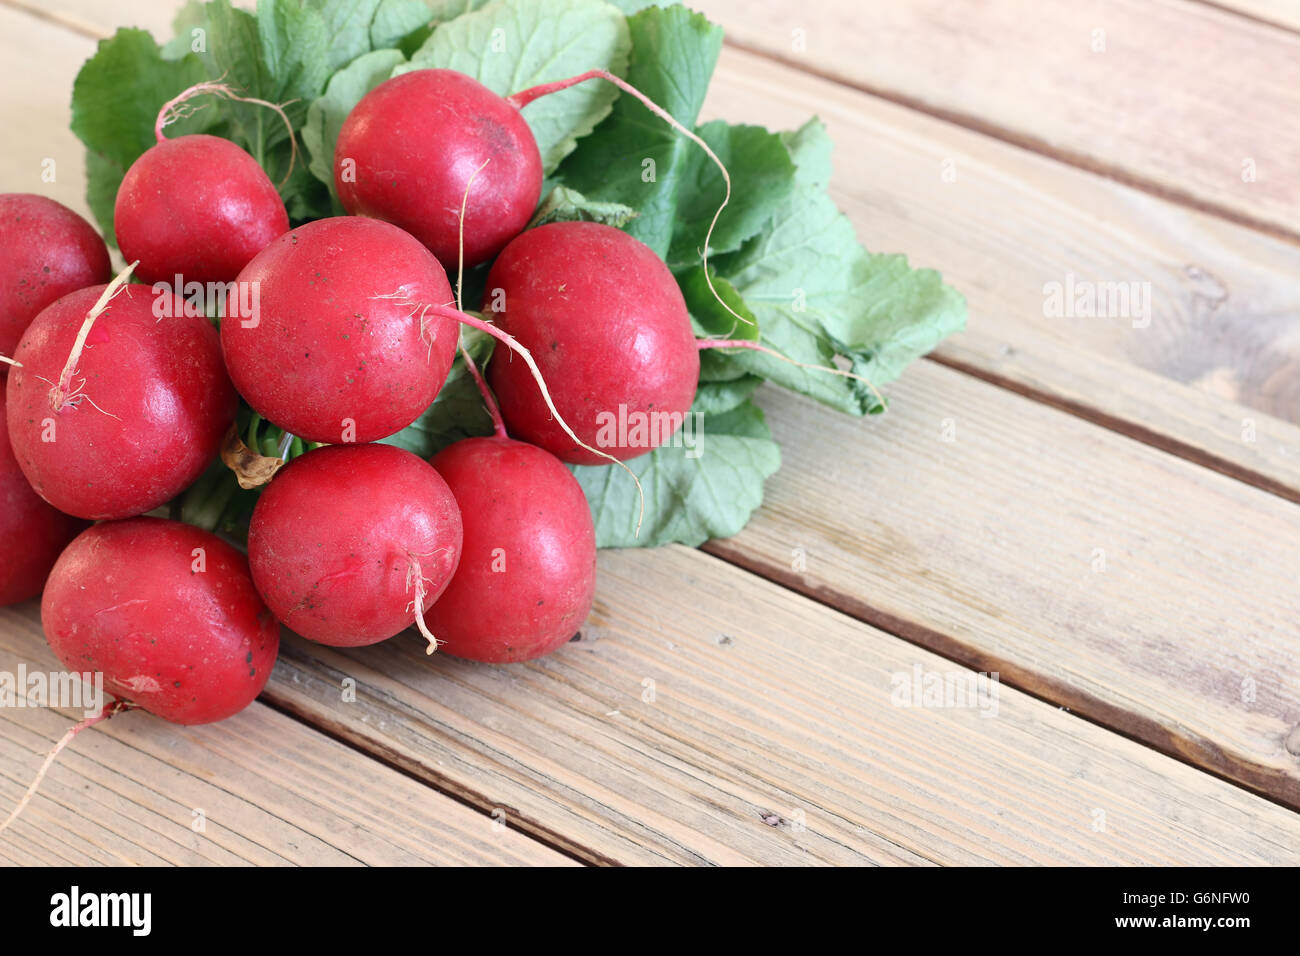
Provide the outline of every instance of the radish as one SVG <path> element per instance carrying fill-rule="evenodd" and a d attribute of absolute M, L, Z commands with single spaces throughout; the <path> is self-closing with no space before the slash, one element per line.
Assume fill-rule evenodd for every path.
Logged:
<path fill-rule="evenodd" d="M 559 410 L 581 440 L 623 461 L 646 453 L 666 440 L 681 424 L 692 403 L 699 378 L 698 350 L 683 295 L 667 266 L 647 245 L 619 230 L 596 222 L 559 222 L 526 231 L 507 246 L 489 272 L 486 301 L 499 325 L 533 353 Z M 561 460 L 576 464 L 600 464 L 607 461 L 577 446 L 556 424 L 523 366 L 500 355 L 487 368 L 507 426 L 515 436 L 545 448 Z"/>
<path fill-rule="evenodd" d="M 154 129 L 157 143 L 135 160 L 123 179 L 115 202 L 114 227 L 120 249 L 128 261 L 139 260 L 138 276 L 148 283 L 169 282 L 181 275 L 185 282 L 230 282 L 260 250 L 289 229 L 288 214 L 276 188 L 253 156 L 227 139 L 201 134 L 185 135 L 169 141 L 164 135 L 164 127 L 181 115 L 180 105 L 193 96 L 210 93 L 274 108 L 289 123 L 279 106 L 238 96 L 222 84 L 202 82 L 162 106 Z"/>
<path fill-rule="evenodd" d="M 499 435 L 466 439 L 452 444 L 433 458 L 432 464 L 445 478 L 460 507 L 464 528 L 464 544 L 460 564 L 446 590 L 426 616 L 427 625 L 453 656 L 494 663 L 523 661 L 547 654 L 569 641 L 591 611 L 595 585 L 596 539 L 590 508 L 580 485 L 560 461 L 544 449 Z"/>
<path fill-rule="evenodd" d="M 254 588 L 245 557 L 215 535 L 186 524 L 150 517 L 98 524 L 77 537 L 58 560 L 47 583 L 42 604 L 42 623 L 52 650 L 69 670 L 103 672 L 107 692 L 175 724 L 203 724 L 230 717 L 250 704 L 266 685 L 278 653 L 279 627 Z"/>
<path fill-rule="evenodd" d="M 248 542 L 250 563 L 256 586 L 279 621 L 310 640 L 334 646 L 362 646 L 382 641 L 415 624 L 430 641 L 430 653 L 437 644 L 425 625 L 423 615 L 445 588 L 459 562 L 462 544 L 462 519 L 451 490 L 433 467 L 414 454 L 391 445 L 333 445 L 307 452 L 277 473 L 260 497 L 252 517 Z"/>
<path fill-rule="evenodd" d="M 349 213 L 374 217 L 399 225 L 420 240 L 449 269 L 458 264 L 459 207 L 472 176 L 486 162 L 490 166 L 466 210 L 464 264 L 474 266 L 492 257 L 526 226 L 540 198 L 543 175 L 541 157 L 533 134 L 515 106 L 469 76 L 451 69 L 424 69 L 401 74 L 375 87 L 354 107 L 341 128 L 334 153 L 335 184 L 341 202 Z"/>
<path fill-rule="evenodd" d="M 34 492 L 20 470 L 9 443 L 4 396 L 0 392 L 0 606 L 21 602 L 40 594 L 49 571 L 68 542 L 86 527 L 86 523 L 56 510 Z"/>
<path fill-rule="evenodd" d="M 37 314 L 61 296 L 85 287 L 108 282 L 112 276 L 109 255 L 104 241 L 86 220 L 58 202 L 33 194 L 0 194 L 0 249 L 5 250 L 0 266 L 0 354 L 11 355 L 26 328 Z M 7 366 L 0 363 L 0 378 L 7 372 Z"/>
<path fill-rule="evenodd" d="M 63 512 L 92 520 L 131 517 L 160 506 L 190 485 L 218 455 L 225 433 L 233 421 L 238 400 L 223 367 L 217 332 L 206 319 L 185 315 L 183 304 L 170 293 L 124 284 L 130 269 L 107 286 L 96 286 L 67 295 L 43 311 L 25 332 L 14 357 L 20 366 L 9 372 L 6 417 L 15 458 L 37 494 Z M 157 319 L 155 309 L 176 317 Z"/>
<path fill-rule="evenodd" d="M 423 306 L 452 302 L 451 289 L 440 263 L 414 238 L 389 223 L 357 217 L 337 217 L 312 222 L 281 236 L 252 260 L 237 279 L 260 290 L 257 316 L 223 321 L 221 334 L 227 365 L 238 391 L 259 414 L 297 436 L 313 442 L 366 442 L 389 436 L 410 424 L 431 404 L 452 367 L 459 331 L 456 319 Z"/>
<path fill-rule="evenodd" d="M 401 226 L 424 243 L 445 266 L 475 266 L 492 258 L 528 225 L 540 197 L 544 174 L 538 145 L 520 110 L 538 98 L 597 78 L 611 82 L 702 148 L 723 173 L 727 194 L 709 229 L 709 235 L 730 198 L 730 179 L 724 166 L 708 144 L 625 80 L 605 70 L 594 70 L 502 97 L 467 75 L 451 69 L 421 69 L 394 76 L 367 93 L 348 114 L 336 142 L 334 158 L 335 188 L 347 212 L 378 218 Z M 482 180 L 467 205 L 463 204 L 471 183 L 482 172 Z M 707 240 L 703 258 L 707 268 Z"/>

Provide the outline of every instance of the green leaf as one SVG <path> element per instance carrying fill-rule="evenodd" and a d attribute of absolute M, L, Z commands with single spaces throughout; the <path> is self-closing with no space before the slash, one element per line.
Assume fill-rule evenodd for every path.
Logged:
<path fill-rule="evenodd" d="M 762 342 L 793 360 L 828 367 L 839 356 L 849 359 L 852 372 L 878 385 L 896 378 L 907 364 L 934 348 L 945 336 L 964 327 L 965 301 L 932 270 L 910 268 L 903 256 L 870 254 L 859 245 L 851 225 L 825 192 L 831 144 L 823 126 L 815 119 L 787 139 L 799 171 L 796 189 L 779 210 L 770 228 L 748 242 L 740 252 L 716 260 L 718 271 L 730 280 L 758 320 Z M 860 415 L 884 409 L 875 392 L 862 382 L 816 370 L 799 368 L 761 353 L 747 352 L 727 356 L 728 363 L 810 396 L 840 410 Z"/>
<path fill-rule="evenodd" d="M 331 78 L 323 95 L 311 103 L 301 137 L 310 157 L 310 169 L 314 176 L 327 186 L 333 197 L 334 193 L 334 150 L 340 130 L 347 116 L 365 94 L 388 78 L 396 66 L 406 61 L 398 50 L 377 50 L 361 56 Z"/>
<path fill-rule="evenodd" d="M 300 0 L 258 0 L 256 17 L 263 58 L 271 82 L 264 98 L 278 103 L 292 98 L 309 103 L 322 92 L 332 70 L 331 56 L 343 52 L 332 48 L 332 43 L 341 42 L 343 49 L 359 47 L 355 36 L 349 44 L 347 36 L 352 30 L 351 24 L 337 19 L 328 24 L 319 9 L 303 5 Z M 330 0 L 325 6 L 334 11 L 342 11 L 356 4 L 347 0 Z M 331 29 L 338 29 L 345 37 L 331 39 Z"/>
<path fill-rule="evenodd" d="M 192 52 L 192 48 L 195 38 L 193 30 L 206 27 L 207 17 L 202 0 L 187 0 L 174 17 L 172 22 L 173 38 L 161 47 L 163 59 L 177 60 Z"/>
<path fill-rule="evenodd" d="M 454 68 L 475 78 L 503 97 L 543 83 L 565 79 L 595 68 L 621 75 L 625 71 L 630 44 L 625 17 L 605 0 L 552 0 L 544 5 L 533 0 L 495 0 L 482 8 L 438 26 L 407 65 L 398 67 L 394 74 L 422 68 Z M 549 172 L 608 114 L 619 91 L 609 83 L 593 80 L 567 90 L 542 97 L 521 111 L 536 137 L 545 172 Z"/>
<path fill-rule="evenodd" d="M 560 179 L 592 199 L 622 203 L 638 210 L 640 214 L 625 230 L 654 249 L 662 257 L 668 253 L 677 219 L 683 171 L 697 169 L 690 154 L 701 149 L 629 95 L 621 95 L 611 114 L 560 169 Z M 680 7 L 647 9 L 626 19 L 634 47 L 626 80 L 688 128 L 694 128 L 722 43 L 722 30 L 702 16 Z"/>
<path fill-rule="evenodd" d="M 746 374 L 729 381 L 711 382 L 700 382 L 691 410 L 704 415 L 716 415 L 732 410 L 749 399 L 764 380 L 758 376 Z"/>
<path fill-rule="evenodd" d="M 422 30 L 426 30 L 436 17 L 425 0 L 382 0 L 370 26 L 370 47 L 375 50 L 397 47 Z"/>
<path fill-rule="evenodd" d="M 730 339 L 759 340 L 759 327 L 755 317 L 731 283 L 717 274 L 710 268 L 713 290 L 709 289 L 709 280 L 702 266 L 696 266 L 677 274 L 678 283 L 686 302 L 697 336 Z"/>
<path fill-rule="evenodd" d="M 430 10 L 433 22 L 443 22 L 455 19 L 463 15 L 477 10 L 486 5 L 490 0 L 422 0 Z"/>
<path fill-rule="evenodd" d="M 771 439 L 761 411 L 748 400 L 722 414 L 687 418 L 693 433 L 683 440 L 681 431 L 675 438 L 682 447 L 664 446 L 626 463 L 642 483 L 646 497 L 646 516 L 639 537 L 634 534 L 639 501 L 635 484 L 624 470 L 616 466 L 570 466 L 588 497 L 596 528 L 598 547 L 653 547 L 677 541 L 694 547 L 710 539 L 735 535 L 762 501 L 764 481 L 780 467 L 780 449 Z"/>
<path fill-rule="evenodd" d="M 317 11 L 325 27 L 327 40 L 325 62 L 329 73 L 337 71 L 357 57 L 371 50 L 371 27 L 380 7 L 381 0 L 307 0 L 307 7 Z"/>
<path fill-rule="evenodd" d="M 73 87 L 71 128 L 87 147 L 88 203 L 108 241 L 115 245 L 113 230 L 113 203 L 125 171 L 142 153 L 155 144 L 154 125 L 161 106 L 191 85 L 206 78 L 198 58 L 190 54 L 178 60 L 163 60 L 158 44 L 147 31 L 136 29 L 121 29 L 112 37 L 99 41 L 96 53 L 81 67 Z M 204 109 L 168 128 L 173 135 L 206 131 L 221 120 L 216 111 Z"/>
<path fill-rule="evenodd" d="M 577 191 L 558 185 L 547 194 L 527 228 L 532 228 L 554 222 L 579 221 L 596 222 L 620 228 L 637 216 L 635 210 L 617 203 L 591 201 Z"/>
<path fill-rule="evenodd" d="M 794 189 L 796 169 L 782 138 L 763 128 L 716 121 L 699 127 L 697 131 L 726 167 L 732 182 L 731 196 L 710 238 L 710 256 L 737 251 L 746 240 L 761 232 Z M 709 226 L 727 194 L 721 172 L 702 149 L 695 146 L 683 154 L 675 173 L 677 182 L 673 232 L 667 260 L 672 268 L 700 263 Z"/>
<path fill-rule="evenodd" d="M 463 356 L 458 355 L 445 383 L 431 406 L 411 425 L 380 442 L 407 449 L 426 459 L 451 444 L 464 438 L 493 434 L 493 422 L 475 382 L 465 367 Z M 468 327 L 461 327 L 461 341 L 479 366 L 483 367 L 492 353 L 494 340 L 486 334 Z"/>

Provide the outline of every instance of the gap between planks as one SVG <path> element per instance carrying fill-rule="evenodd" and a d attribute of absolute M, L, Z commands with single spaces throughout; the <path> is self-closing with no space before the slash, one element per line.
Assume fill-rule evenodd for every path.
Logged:
<path fill-rule="evenodd" d="M 1176 176 L 1160 177 L 1139 152 L 1131 155 L 1090 153 L 1082 140 L 1072 144 L 1057 129 L 1054 143 L 1050 124 L 1040 132 L 1010 116 L 982 115 L 961 101 L 961 84 L 971 85 L 965 77 L 951 80 L 953 89 L 934 79 L 942 65 L 936 62 L 925 81 L 910 80 L 887 61 L 879 68 L 899 75 L 882 77 L 851 65 L 846 52 L 842 69 L 805 54 L 788 51 L 770 39 L 806 22 L 798 17 L 838 15 L 845 23 L 840 42 L 869 37 L 871 28 L 852 19 L 860 14 L 869 25 L 872 4 L 854 0 L 823 0 L 817 9 L 779 5 L 773 0 L 742 4 L 735 0 L 715 0 L 704 5 L 708 14 L 734 25 L 725 42 L 736 49 L 892 103 L 1108 179 L 1156 197 L 1246 227 L 1291 244 L 1300 245 L 1300 233 L 1280 202 L 1266 200 L 1257 212 L 1226 197 L 1216 198 L 1194 177 L 1179 185 Z M 1270 35 L 1295 39 L 1291 30 L 1255 16 L 1242 15 L 1242 7 L 1257 7 L 1262 0 L 1243 0 L 1230 6 L 1183 0 L 1177 9 L 1202 10 Z M 953 35 L 967 26 L 963 19 L 981 17 L 982 9 L 949 5 L 933 0 L 916 11 L 917 19 L 932 18 L 928 29 Z M 979 51 L 987 47 L 989 35 L 1008 28 L 997 20 L 1010 14 L 993 3 L 989 23 L 969 32 Z M 1104 15 L 1124 16 L 1098 2 L 1070 14 L 1096 13 L 1092 26 L 1111 25 Z M 1147 23 L 1141 15 L 1121 22 L 1125 38 L 1156 23 L 1158 12 Z M 1119 82 L 1151 82 L 1151 77 L 1120 75 Z M 1064 30 L 1066 24 L 1043 20 L 1046 29 Z M 1210 29 L 1207 24 L 1189 24 L 1188 36 L 1196 37 L 1196 28 Z M 1045 104 L 1035 100 L 1024 105 L 1041 113 Z M 979 76 L 979 59 L 973 89 L 988 78 Z M 998 104 L 995 88 L 984 97 Z M 1088 129 L 1084 122 L 1076 125 L 1076 131 Z M 1067 111 L 1076 105 L 1067 103 L 1060 108 Z M 1191 133 L 1203 134 L 1199 125 Z M 1151 146 L 1147 158 L 1159 148 Z M 1068 24 L 1079 29 L 1081 21 Z"/>
<path fill-rule="evenodd" d="M 776 53 L 746 41 L 728 38 L 726 45 L 756 57 L 779 64 L 973 132 L 1143 192 L 1154 197 L 1242 226 L 1291 244 L 1300 245 L 1300 231 L 1286 229 L 1267 220 L 1136 173 L 1027 133 L 991 122 L 975 115 L 929 103 L 921 98 L 856 79 L 850 79 L 833 71 L 791 56 Z"/>

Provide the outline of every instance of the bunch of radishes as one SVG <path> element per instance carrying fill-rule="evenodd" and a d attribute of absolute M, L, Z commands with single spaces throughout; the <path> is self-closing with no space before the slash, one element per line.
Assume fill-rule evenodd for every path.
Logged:
<path fill-rule="evenodd" d="M 328 0 L 263 0 L 255 15 L 216 0 L 181 10 L 177 38 L 164 48 L 130 28 L 103 42 L 74 85 L 73 127 L 87 144 L 91 207 L 128 265 L 114 278 L 105 241 L 76 213 L 37 195 L 0 195 L 0 374 L 7 374 L 0 421 L 0 605 L 42 596 L 42 622 L 52 649 L 71 671 L 101 673 L 114 701 L 67 735 L 133 706 L 182 725 L 220 720 L 246 707 L 265 686 L 277 656 L 281 623 L 312 641 L 343 647 L 373 644 L 416 626 L 434 650 L 484 662 L 521 662 L 553 651 L 572 637 L 593 607 L 597 538 L 604 547 L 636 544 L 647 499 L 657 541 L 697 542 L 743 527 L 780 455 L 749 396 L 765 377 L 857 415 L 884 408 L 866 375 L 890 377 L 965 320 L 960 297 L 932 272 L 863 250 L 826 192 L 830 142 L 817 122 L 789 134 L 696 120 L 722 35 L 707 19 L 670 4 L 625 15 L 601 0 L 550 0 L 557 22 L 522 1 L 495 0 L 430 25 L 425 0 L 341 7 Z M 530 60 L 534 85 L 503 95 L 444 63 L 476 44 L 501 90 Z M 421 457 L 399 446 L 446 402 L 458 410 Z M 114 127 L 125 81 L 150 111 Z M 576 104 L 595 85 L 614 84 L 626 99 Z M 167 135 L 213 97 L 223 112 Z M 247 555 L 209 529 L 247 530 Z M 557 169 L 578 136 L 594 144 Z M 633 78 L 673 105 L 665 110 L 630 82 Z M 507 35 L 521 51 L 501 73 Z M 710 463 L 702 464 L 698 431 L 710 434 Z M 461 301 L 467 269 L 476 302 Z M 199 49 L 210 30 L 220 55 Z"/>
<path fill-rule="evenodd" d="M 7 250 L 3 331 L 8 361 L 3 458 L 2 600 L 20 602 L 44 590 L 42 621 L 52 649 L 71 670 L 101 672 L 112 695 L 179 724 L 217 721 L 242 709 L 260 693 L 275 661 L 280 623 L 321 644 L 357 646 L 383 641 L 414 625 L 446 653 L 482 661 L 515 662 L 548 653 L 570 639 L 591 610 L 597 545 L 588 501 L 564 462 L 598 464 L 645 454 L 667 435 L 597 436 L 599 411 L 685 416 L 700 373 L 696 339 L 678 283 L 655 252 L 617 228 L 590 222 L 557 222 L 523 232 L 541 196 L 542 160 L 518 106 L 455 70 L 419 70 L 382 83 L 359 102 L 341 131 L 335 157 L 338 193 L 349 214 L 292 227 L 275 186 L 251 156 L 229 140 L 198 134 L 166 138 L 168 117 L 185 97 L 235 92 L 205 83 L 162 107 L 155 144 L 129 168 L 117 197 L 114 226 L 128 269 L 110 282 L 106 245 L 86 222 L 55 202 L 21 194 L 0 198 L 0 225 Z M 238 440 L 233 428 L 241 395 L 254 412 L 314 447 L 272 473 L 251 516 L 247 557 L 209 531 L 145 514 L 177 497 Z M 428 462 L 398 447 L 372 443 L 409 425 L 434 401 L 456 357 L 462 321 L 505 340 L 482 388 L 498 434 L 456 442 Z M 447 274 L 492 259 L 488 322 L 461 311 Z M 221 285 L 220 331 L 171 287 Z"/>

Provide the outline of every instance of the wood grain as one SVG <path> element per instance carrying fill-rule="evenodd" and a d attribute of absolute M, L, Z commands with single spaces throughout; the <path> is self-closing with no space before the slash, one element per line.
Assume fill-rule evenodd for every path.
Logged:
<path fill-rule="evenodd" d="M 1293 0 L 1198 0 L 1201 2 L 1227 10 L 1267 23 L 1300 32 L 1300 5 Z"/>
<path fill-rule="evenodd" d="M 142 712 L 123 714 L 82 734 L 61 754 L 32 803 L 0 840 L 0 858 L 20 864 L 101 865 L 573 865 L 573 861 L 513 829 L 496 826 L 491 819 L 259 703 L 221 724 L 189 728 L 173 726 Z M 44 709 L 5 707 L 0 714 L 0 818 L 6 816 L 32 780 L 45 754 L 81 714 Z M 0 610 L 0 670 L 13 675 L 19 662 L 47 674 L 61 668 L 41 636 L 35 604 Z M 204 814 L 202 833 L 194 829 L 196 810 Z"/>
<path fill-rule="evenodd" d="M 801 124 L 815 108 L 837 144 L 832 192 L 869 249 L 907 252 L 913 264 L 937 268 L 970 302 L 969 329 L 938 349 L 940 359 L 1267 488 L 1300 499 L 1300 335 L 1300 248 L 1184 208 L 903 108 L 741 53 L 725 52 L 706 109 L 708 115 L 787 128 Z M 1147 283 L 1151 300 L 1149 323 L 1139 314 L 1072 318 L 1047 315 L 1045 287 L 1077 283 Z"/>
<path fill-rule="evenodd" d="M 1300 816 L 1003 686 L 995 717 L 981 717 L 976 709 L 899 707 L 892 702 L 895 674 L 964 673 L 963 669 L 702 554 L 675 546 L 661 551 L 602 552 L 597 606 L 581 640 L 536 663 L 493 668 L 427 655 L 413 633 L 371 648 L 342 652 L 289 641 L 269 694 L 271 700 L 482 808 L 503 810 L 512 822 L 597 862 L 652 863 L 1216 863 L 1300 860 Z M 346 677 L 356 680 L 358 704 L 339 706 L 337 689 Z"/>
<path fill-rule="evenodd" d="M 979 669 L 1000 671 L 1013 683 L 1212 770 L 1300 806 L 1300 759 L 1283 745 L 1300 720 L 1300 507 L 939 366 L 927 362 L 909 371 L 897 387 L 892 412 L 870 425 L 831 416 L 804 400 L 771 389 L 760 394 L 787 464 L 767 485 L 764 509 L 737 538 L 707 546 L 712 552 Z"/>
<path fill-rule="evenodd" d="M 796 5 L 777 0 L 704 0 L 703 9 L 726 26 L 731 40 L 798 66 L 926 110 L 1015 143 L 1051 153 L 1071 163 L 1293 239 L 1300 238 L 1294 212 L 1300 204 L 1300 131 L 1291 120 L 1300 106 L 1300 36 L 1211 6 L 1182 0 L 1079 0 L 1069 3 L 1002 0 L 974 3 L 951 0 L 824 0 Z M 1253 163 L 1254 180 L 1243 179 L 1246 163 Z"/>

